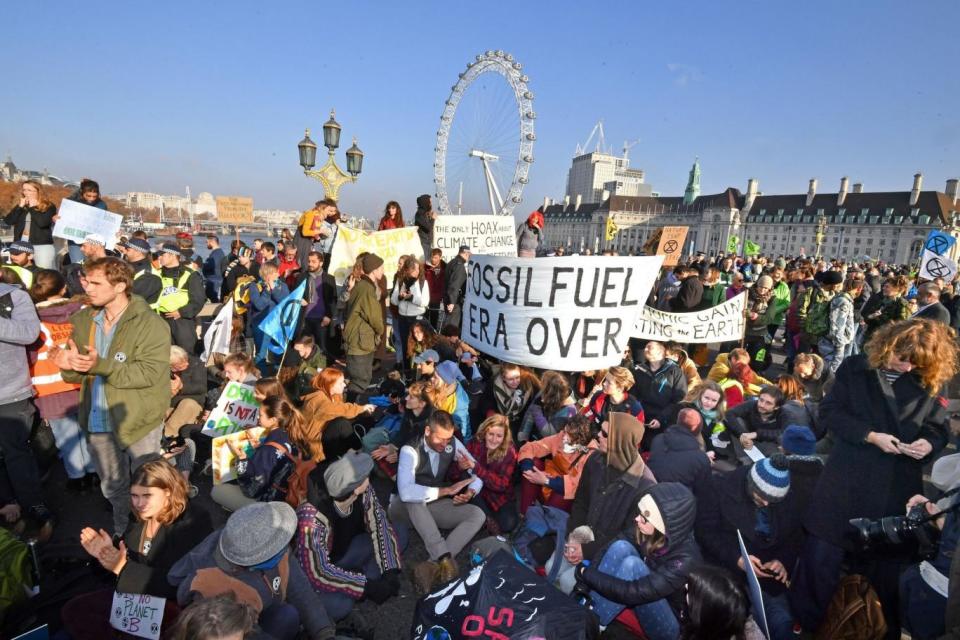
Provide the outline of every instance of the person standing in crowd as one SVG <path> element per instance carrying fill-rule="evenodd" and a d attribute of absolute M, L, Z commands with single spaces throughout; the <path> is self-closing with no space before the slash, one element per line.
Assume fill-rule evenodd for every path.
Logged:
<path fill-rule="evenodd" d="M 277 261 L 278 273 L 280 278 L 290 287 L 297 281 L 301 271 L 301 264 L 297 257 L 298 250 L 295 244 L 290 244 L 284 247 L 282 254 Z M 307 268 L 309 268 L 309 256 L 303 261 L 307 263 Z"/>
<path fill-rule="evenodd" d="M 143 298 L 152 308 L 156 303 L 162 291 L 163 286 L 160 277 L 152 273 L 152 267 L 149 257 L 151 253 L 149 242 L 138 238 L 132 238 L 122 245 L 125 249 L 125 259 L 134 271 L 133 293 Z"/>
<path fill-rule="evenodd" d="M 275 244 L 271 242 L 254 241 L 256 242 L 260 242 L 259 248 L 255 250 L 257 251 L 256 261 L 261 267 L 265 264 L 271 264 L 275 266 L 279 266 L 279 260 L 277 254 L 277 249 Z"/>
<path fill-rule="evenodd" d="M 841 292 L 837 293 L 830 302 L 829 311 L 829 327 L 827 333 L 819 337 L 817 344 L 817 350 L 830 372 L 835 373 L 843 360 L 851 355 L 854 351 L 857 328 L 855 313 L 854 300 L 858 297 L 863 286 L 863 281 L 855 279 L 848 279 L 844 284 Z"/>
<path fill-rule="evenodd" d="M 875 331 L 885 325 L 896 321 L 908 319 L 911 314 L 908 301 L 904 297 L 909 287 L 909 281 L 904 275 L 888 277 L 882 284 L 880 292 L 873 295 L 865 304 L 861 312 L 866 327 L 863 340 L 868 341 Z"/>
<path fill-rule="evenodd" d="M 680 284 L 675 296 L 670 299 L 669 303 L 670 311 L 677 313 L 686 313 L 694 311 L 700 307 L 704 293 L 704 287 L 700 279 L 700 273 L 695 267 L 686 267 L 680 274 Z"/>
<path fill-rule="evenodd" d="M 225 303 L 233 297 L 234 301 L 246 291 L 239 284 L 252 282 L 259 278 L 259 266 L 254 260 L 254 252 L 250 247 L 240 246 L 236 250 L 236 258 L 227 264 L 223 273 L 223 282 L 221 288 L 221 295 Z M 228 256 L 225 260 L 231 258 Z"/>
<path fill-rule="evenodd" d="M 442 249 L 436 248 L 431 250 L 429 262 L 424 265 L 425 277 L 430 293 L 430 300 L 427 315 L 427 319 L 436 332 L 442 328 L 442 307 L 445 288 L 445 274 L 447 265 L 442 259 Z"/>
<path fill-rule="evenodd" d="M 730 285 L 727 288 L 725 294 L 725 299 L 729 300 L 739 294 L 746 290 L 745 283 L 745 279 L 742 273 L 737 271 L 732 274 Z"/>
<path fill-rule="evenodd" d="M 540 211 L 535 211 L 530 214 L 525 222 L 521 224 L 517 232 L 517 247 L 518 257 L 536 257 L 540 251 L 543 240 L 544 217 Z"/>
<path fill-rule="evenodd" d="M 471 254 L 469 245 L 461 245 L 456 256 L 447 264 L 445 273 L 446 281 L 443 299 L 444 308 L 446 312 L 445 326 L 451 324 L 459 328 L 462 321 L 462 306 L 465 300 L 467 277 L 467 265 Z"/>
<path fill-rule="evenodd" d="M 213 234 L 206 235 L 206 246 L 209 254 L 203 263 L 202 272 L 205 282 L 205 287 L 207 299 L 211 302 L 217 302 L 221 301 L 220 292 L 223 280 L 222 273 L 219 266 L 225 257 L 225 253 L 220 246 L 219 238 Z"/>
<path fill-rule="evenodd" d="M 56 256 L 53 240 L 53 227 L 58 217 L 56 206 L 46 198 L 43 188 L 39 183 L 33 180 L 27 180 L 21 184 L 21 197 L 18 204 L 2 219 L 6 224 L 12 226 L 14 240 L 22 240 L 26 232 L 27 240 L 34 247 L 34 261 L 41 268 L 56 269 Z M 29 217 L 30 228 L 25 228 Z"/>
<path fill-rule="evenodd" d="M 128 525 L 130 473 L 145 456 L 159 454 L 163 422 L 171 397 L 169 377 L 170 333 L 165 322 L 152 311 L 143 299 L 132 294 L 133 273 L 129 265 L 116 258 L 103 258 L 84 265 L 86 295 L 91 305 L 71 316 L 72 335 L 66 348 L 52 349 L 50 356 L 60 369 L 64 382 L 82 384 L 79 417 L 80 425 L 88 435 L 88 442 L 100 479 L 103 493 L 113 506 L 114 533 L 122 535 Z"/>
<path fill-rule="evenodd" d="M 703 292 L 700 304 L 696 310 L 705 310 L 717 306 L 725 300 L 725 292 L 727 285 L 722 282 L 720 270 L 716 267 L 708 267 L 703 282 Z"/>
<path fill-rule="evenodd" d="M 300 277 L 299 281 L 294 284 L 293 289 L 297 288 L 302 280 L 307 279 L 304 298 L 301 303 L 303 307 L 303 323 L 302 334 L 312 336 L 316 344 L 324 355 L 331 358 L 335 353 L 330 344 L 334 329 L 333 320 L 336 310 L 337 287 L 334 277 L 324 271 L 324 261 L 323 254 L 317 251 L 311 251 L 308 257 L 306 270 Z"/>
<path fill-rule="evenodd" d="M 24 241 L 14 241 L 7 246 L 10 259 L 10 264 L 2 265 L 6 268 L 11 269 L 19 275 L 21 280 L 28 290 L 32 284 L 33 279 L 39 268 L 34 262 L 34 249 L 31 243 Z"/>
<path fill-rule="evenodd" d="M 430 559 L 414 569 L 415 585 L 420 593 L 428 593 L 436 583 L 448 583 L 460 574 L 455 557 L 487 521 L 484 510 L 470 503 L 483 487 L 483 482 L 479 477 L 471 476 L 456 482 L 447 480 L 449 470 L 459 456 L 474 460 L 464 445 L 456 438 L 452 417 L 444 411 L 435 411 L 431 416 L 422 435 L 401 448 L 398 462 L 397 481 L 398 494 L 391 497 L 389 511 L 391 522 L 411 524 L 422 538 Z M 451 530 L 445 539 L 440 532 L 441 529 Z"/>
<path fill-rule="evenodd" d="M 108 210 L 107 204 L 101 197 L 99 184 L 94 180 L 87 178 L 83 178 L 80 182 L 79 188 L 67 198 L 70 200 L 94 207 L 104 211 Z M 80 245 L 71 240 L 67 240 L 69 260 L 74 264 L 82 262 L 83 256 L 80 250 Z"/>
<path fill-rule="evenodd" d="M 297 248 L 298 254 L 304 262 L 303 267 L 307 269 L 306 257 L 317 241 L 322 243 L 325 238 L 320 232 L 320 227 L 326 216 L 326 208 L 325 201 L 317 201 L 313 208 L 304 212 L 298 221 L 293 243 Z M 329 253 L 329 246 L 321 252 Z"/>
<path fill-rule="evenodd" d="M 260 267 L 261 282 L 257 283 L 250 282 L 247 286 L 251 309 L 248 315 L 248 323 L 247 327 L 248 335 L 252 335 L 257 346 L 257 364 L 263 370 L 269 356 L 272 339 L 264 333 L 260 326 L 270 312 L 291 293 L 285 281 L 280 278 L 278 268 L 271 263 L 265 263 Z"/>
<path fill-rule="evenodd" d="M 365 393 L 372 380 L 374 356 L 385 329 L 383 309 L 380 299 L 377 281 L 383 278 L 383 259 L 371 253 L 364 256 L 361 261 L 363 276 L 355 284 L 347 302 L 346 319 L 343 334 L 346 357 L 347 373 L 350 379 L 349 389 L 359 394 Z"/>
<path fill-rule="evenodd" d="M 400 269 L 390 298 L 392 305 L 396 307 L 398 312 L 394 317 L 397 325 L 393 330 L 398 334 L 400 350 L 398 362 L 403 362 L 410 357 L 405 352 L 411 328 L 416 321 L 423 318 L 427 310 L 430 298 L 430 292 L 420 260 L 413 256 L 408 256 L 404 261 Z"/>
<path fill-rule="evenodd" d="M 41 324 L 39 339 L 29 347 L 30 372 L 34 391 L 34 402 L 41 418 L 49 422 L 68 478 L 66 485 L 68 490 L 79 491 L 93 485 L 96 469 L 88 447 L 86 436 L 80 427 L 78 419 L 80 396 L 80 384 L 64 383 L 59 369 L 50 357 L 51 350 L 64 342 L 71 332 L 70 317 L 84 306 L 80 299 L 66 299 L 66 281 L 58 271 L 44 269 L 38 272 L 30 289 L 30 295 L 35 304 Z"/>
<path fill-rule="evenodd" d="M 790 306 L 791 301 L 789 284 L 785 281 L 785 271 L 784 267 L 778 265 L 769 272 L 773 282 L 772 293 L 774 311 L 771 323 L 768 326 L 768 336 L 773 339 L 779 326 L 783 323 L 787 311 Z M 778 260 L 778 264 L 784 261 Z"/>
<path fill-rule="evenodd" d="M 950 313 L 946 307 L 940 302 L 941 288 L 933 282 L 927 282 L 919 286 L 917 295 L 918 311 L 912 315 L 915 318 L 923 318 L 940 322 L 951 327 Z"/>
<path fill-rule="evenodd" d="M 161 245 L 158 258 L 161 268 L 154 274 L 160 277 L 162 285 L 161 293 L 157 301 L 157 310 L 167 321 L 173 343 L 192 353 L 197 343 L 196 320 L 205 303 L 206 299 L 202 278 L 189 267 L 181 265 L 182 254 L 180 249 L 176 244 L 167 242 Z"/>
<path fill-rule="evenodd" d="M 383 215 L 379 222 L 377 230 L 380 231 L 402 228 L 405 226 L 400 205 L 395 201 L 389 201 L 385 207 Z"/>
<path fill-rule="evenodd" d="M 877 591 L 890 629 L 898 631 L 897 580 L 905 559 L 893 554 L 863 559 L 845 534 L 850 518 L 872 519 L 903 513 L 903 506 L 912 496 L 923 492 L 923 467 L 945 447 L 948 435 L 946 401 L 940 394 L 945 384 L 957 373 L 959 351 L 954 332 L 942 323 L 921 319 L 891 323 L 875 331 L 865 347 L 865 353 L 847 358 L 837 371 L 835 383 L 820 405 L 820 418 L 835 442 L 815 490 L 816 496 L 803 522 L 809 534 L 796 580 L 794 610 L 804 629 L 817 629 L 840 579 L 840 568 L 846 554 L 856 572 L 865 576 Z"/>
<path fill-rule="evenodd" d="M 417 209 L 414 221 L 416 226 L 419 239 L 422 247 L 424 259 L 430 255 L 433 242 L 434 226 L 437 214 L 433 209 L 431 198 L 428 194 L 424 194 L 417 197 L 416 201 L 417 205 Z"/>
<path fill-rule="evenodd" d="M 317 208 L 319 215 L 319 224 L 317 228 L 317 238 L 314 242 L 313 249 L 321 252 L 324 258 L 324 269 L 329 270 L 332 248 L 338 234 L 341 217 L 336 202 L 328 198 L 319 202 Z M 306 256 L 305 252 L 300 256 Z"/>

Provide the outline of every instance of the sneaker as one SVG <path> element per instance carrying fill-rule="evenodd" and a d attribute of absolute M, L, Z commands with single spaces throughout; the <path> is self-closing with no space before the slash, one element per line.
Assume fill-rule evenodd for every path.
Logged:
<path fill-rule="evenodd" d="M 439 576 L 440 568 L 438 563 L 429 560 L 421 563 L 414 568 L 413 573 L 413 583 L 418 595 L 425 595 L 431 592 Z"/>
<path fill-rule="evenodd" d="M 459 574 L 459 568 L 454 558 L 450 555 L 446 555 L 439 561 L 439 584 L 446 584 L 457 578 Z"/>

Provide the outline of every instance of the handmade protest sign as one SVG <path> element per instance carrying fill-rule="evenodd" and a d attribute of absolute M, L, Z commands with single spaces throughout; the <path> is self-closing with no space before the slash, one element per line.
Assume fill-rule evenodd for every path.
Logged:
<path fill-rule="evenodd" d="M 267 434 L 266 429 L 260 426 L 214 438 L 211 445 L 213 474 L 213 483 L 217 485 L 237 478 L 237 452 L 242 451 L 248 459 L 252 457 L 255 449 L 259 446 Z"/>
<path fill-rule="evenodd" d="M 745 326 L 744 311 L 747 294 L 744 292 L 721 304 L 706 310 L 686 313 L 673 313 L 661 311 L 648 306 L 644 306 L 637 320 L 633 337 L 664 342 L 673 341 L 684 343 L 713 343 L 741 340 Z"/>
<path fill-rule="evenodd" d="M 482 215 L 448 215 L 437 217 L 434 224 L 434 234 L 433 247 L 441 250 L 448 259 L 457 254 L 460 246 L 465 245 L 470 246 L 472 254 L 489 255 L 516 256 L 516 233 L 514 227 L 514 219 L 510 216 Z"/>
<path fill-rule="evenodd" d="M 254 390 L 252 386 L 229 381 L 220 396 L 215 407 L 210 413 L 202 429 L 202 433 L 215 437 L 237 432 L 258 424 L 259 403 L 254 396 Z"/>
<path fill-rule="evenodd" d="M 152 640 L 157 640 L 160 636 L 162 622 L 167 599 L 145 594 L 133 594 L 114 592 L 109 623 L 112 628 L 135 636 Z"/>
<path fill-rule="evenodd" d="M 376 232 L 367 232 L 340 225 L 332 250 L 329 269 L 334 276 L 338 285 L 342 285 L 352 270 L 358 255 L 364 252 L 372 252 L 384 260 L 384 275 L 388 283 L 392 282 L 393 277 L 397 270 L 397 262 L 401 255 L 414 255 L 420 258 L 424 252 L 419 240 L 416 226 Z"/>
<path fill-rule="evenodd" d="M 253 211 L 253 199 L 248 197 L 237 197 L 219 196 L 216 198 L 217 214 L 217 220 L 222 223 L 237 224 L 245 224 L 254 222 Z"/>
<path fill-rule="evenodd" d="M 639 314 L 663 260 L 662 256 L 636 257 L 580 257 L 574 261 L 569 258 L 518 258 L 495 256 L 473 256 L 469 264 L 461 336 L 471 346 L 499 359 L 527 366 L 566 371 L 579 371 L 606 368 L 620 363 Z"/>
<path fill-rule="evenodd" d="M 63 199 L 58 213 L 59 217 L 54 227 L 53 236 L 82 243 L 87 235 L 96 234 L 102 237 L 106 243 L 106 249 L 112 250 L 123 219 L 121 215 L 116 214 L 72 200 Z"/>
<path fill-rule="evenodd" d="M 667 226 L 662 228 L 660 240 L 655 254 L 664 256 L 663 266 L 676 266 L 681 255 L 688 229 L 686 226 Z"/>

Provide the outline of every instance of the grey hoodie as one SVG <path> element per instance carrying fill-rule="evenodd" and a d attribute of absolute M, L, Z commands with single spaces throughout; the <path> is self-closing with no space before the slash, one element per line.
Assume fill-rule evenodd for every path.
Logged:
<path fill-rule="evenodd" d="M 27 361 L 26 346 L 34 343 L 40 335 L 40 322 L 34 305 L 27 293 L 17 287 L 0 282 L 0 360 L 8 373 L 0 379 L 0 404 L 8 404 L 32 397 L 33 391 Z"/>

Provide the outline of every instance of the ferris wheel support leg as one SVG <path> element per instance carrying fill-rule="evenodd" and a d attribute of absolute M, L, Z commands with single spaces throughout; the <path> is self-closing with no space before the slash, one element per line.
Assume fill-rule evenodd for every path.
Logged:
<path fill-rule="evenodd" d="M 503 206 L 503 200 L 500 194 L 495 180 L 489 166 L 488 159 L 484 156 L 482 159 L 487 184 L 488 196 L 490 203 L 492 215 L 496 215 Z"/>

